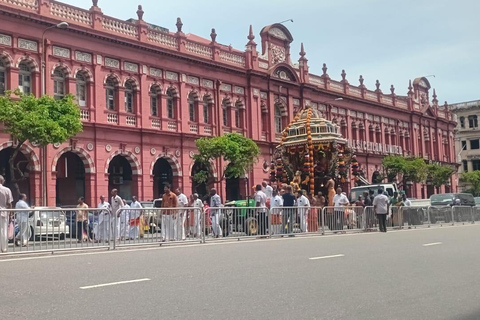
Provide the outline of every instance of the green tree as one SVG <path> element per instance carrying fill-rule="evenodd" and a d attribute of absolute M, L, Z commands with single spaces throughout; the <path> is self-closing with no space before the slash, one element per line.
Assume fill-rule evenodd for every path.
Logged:
<path fill-rule="evenodd" d="M 17 89 L 13 92 L 7 91 L 4 96 L 0 96 L 0 121 L 3 125 L 3 131 L 11 135 L 16 144 L 13 152 L 9 160 L 9 167 L 11 179 L 10 183 L 13 189 L 13 193 L 18 196 L 20 192 L 17 182 L 25 178 L 19 168 L 15 168 L 14 161 L 22 145 L 27 141 L 44 146 L 55 143 L 61 143 L 73 136 L 82 131 L 83 126 L 80 117 L 79 107 L 75 104 L 73 95 L 68 95 L 61 99 L 57 100 L 52 97 L 47 95 L 37 98 L 31 94 L 26 96 Z"/>
<path fill-rule="evenodd" d="M 403 176 L 404 182 L 409 181 L 416 182 L 420 182 L 425 181 L 428 175 L 428 167 L 423 158 L 407 158 L 405 162 L 405 166 L 403 172 Z"/>
<path fill-rule="evenodd" d="M 384 157 L 382 161 L 382 165 L 384 169 L 387 176 L 388 182 L 393 182 L 399 174 L 404 175 L 407 159 L 401 156 L 397 156 L 391 155 L 385 157 Z"/>
<path fill-rule="evenodd" d="M 431 164 L 429 165 L 428 166 L 428 178 L 436 188 L 437 193 L 439 192 L 439 188 L 443 185 L 447 184 L 450 178 L 455 171 L 454 169 L 448 166 L 441 165 L 437 164 Z"/>
<path fill-rule="evenodd" d="M 257 162 L 260 152 L 258 147 L 253 140 L 236 133 L 228 133 L 218 137 L 202 138 L 196 140 L 196 144 L 199 154 L 195 155 L 194 159 L 205 165 L 205 167 L 209 167 L 212 160 L 221 158 L 228 163 L 221 179 L 235 178 L 239 177 L 252 168 L 253 164 Z M 209 174 L 204 171 L 199 171 L 194 177 L 195 181 L 199 183 L 206 182 L 209 178 Z"/>
<path fill-rule="evenodd" d="M 467 183 L 471 185 L 471 190 L 467 190 L 475 196 L 480 196 L 480 170 L 474 170 L 476 171 L 462 173 L 461 176 L 460 181 Z"/>

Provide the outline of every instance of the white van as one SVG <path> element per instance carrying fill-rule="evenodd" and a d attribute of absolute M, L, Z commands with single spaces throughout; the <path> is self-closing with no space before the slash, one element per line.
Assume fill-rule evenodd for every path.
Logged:
<path fill-rule="evenodd" d="M 391 197 L 395 194 L 393 193 L 398 192 L 398 190 L 397 186 L 394 182 L 389 184 L 378 184 L 370 185 L 355 187 L 350 190 L 349 199 L 351 203 L 356 201 L 361 194 L 363 198 L 363 193 L 366 192 L 368 193 L 370 190 L 374 190 L 374 195 L 377 195 L 379 189 L 383 189 L 384 193 L 388 196 Z"/>

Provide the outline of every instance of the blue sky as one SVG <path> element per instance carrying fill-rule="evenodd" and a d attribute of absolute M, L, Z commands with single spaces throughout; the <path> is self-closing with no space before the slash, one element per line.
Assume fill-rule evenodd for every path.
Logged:
<path fill-rule="evenodd" d="M 330 77 L 339 80 L 342 69 L 346 70 L 348 82 L 357 85 L 360 73 L 365 79 L 365 86 L 375 90 L 375 80 L 379 80 L 383 91 L 388 93 L 391 83 L 395 86 L 397 94 L 406 95 L 409 80 L 421 76 L 436 75 L 428 78 L 442 105 L 445 100 L 451 103 L 480 99 L 480 20 L 478 16 L 480 9 L 480 0 L 401 0 L 301 0 L 293 1 L 279 0 L 261 1 L 255 0 L 231 1 L 209 0 L 205 1 L 191 0 L 174 1 L 152 0 L 99 0 L 98 4 L 104 14 L 121 19 L 136 18 L 137 4 L 143 5 L 144 21 L 175 30 L 176 17 L 181 17 L 184 25 L 182 31 L 208 38 L 212 27 L 216 29 L 218 42 L 243 50 L 246 43 L 249 25 L 253 25 L 256 43 L 260 43 L 259 34 L 261 27 L 288 19 L 295 21 L 284 23 L 294 38 L 291 48 L 292 59 L 297 61 L 301 41 L 305 45 L 311 73 L 322 74 L 322 64 L 326 63 Z M 83 8 L 90 8 L 91 0 L 61 0 L 67 3 Z"/>

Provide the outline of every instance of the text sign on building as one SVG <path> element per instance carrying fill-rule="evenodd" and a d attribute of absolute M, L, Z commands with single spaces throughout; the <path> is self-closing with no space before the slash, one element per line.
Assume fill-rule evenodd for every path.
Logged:
<path fill-rule="evenodd" d="M 351 148 L 355 151 L 364 152 L 376 152 L 382 154 L 390 154 L 403 155 L 403 151 L 401 146 L 395 145 L 390 145 L 359 140 L 355 140 L 347 139 L 347 146 Z"/>

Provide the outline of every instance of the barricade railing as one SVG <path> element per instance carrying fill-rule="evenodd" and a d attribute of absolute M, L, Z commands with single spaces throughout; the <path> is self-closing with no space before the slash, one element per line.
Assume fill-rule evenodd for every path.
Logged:
<path fill-rule="evenodd" d="M 336 233 L 357 232 L 365 230 L 372 223 L 372 219 L 366 214 L 364 206 L 335 206 L 331 207 L 327 206 L 322 209 L 323 220 L 322 227 L 323 233 Z"/>
<path fill-rule="evenodd" d="M 405 227 L 410 229 L 413 228 L 425 227 L 429 227 L 428 206 L 403 206 L 401 208 Z"/>
<path fill-rule="evenodd" d="M 452 209 L 453 213 L 454 223 L 458 223 L 462 224 L 469 223 L 474 223 L 475 219 L 475 212 L 476 208 L 475 207 L 467 206 L 453 206 Z"/>
<path fill-rule="evenodd" d="M 14 231 L 12 237 L 7 239 L 8 243 L 6 248 L 1 248 L 3 252 L 17 253 L 22 252 L 26 253 L 31 252 L 52 251 L 107 247 L 108 245 L 95 240 L 94 232 L 98 232 L 98 217 L 102 214 L 103 209 L 85 208 L 34 208 L 30 209 L 3 209 L 2 212 L 7 213 L 9 217 L 9 227 L 12 223 Z M 108 230 L 103 230 L 104 233 L 108 233 Z"/>
<path fill-rule="evenodd" d="M 204 226 L 204 212 L 203 208 L 186 207 L 170 208 L 135 208 L 127 207 L 118 210 L 114 216 L 115 233 L 115 246 L 157 244 L 166 242 L 195 241 L 203 242 Z"/>
<path fill-rule="evenodd" d="M 447 206 L 429 206 L 427 212 L 429 225 L 433 226 L 438 225 L 444 225 L 449 224 L 454 225 L 453 208 L 452 206 L 445 205 Z"/>
<path fill-rule="evenodd" d="M 211 206 L 205 220 L 210 222 L 210 228 L 207 228 L 205 235 L 206 239 L 219 238 L 234 238 L 257 237 L 266 237 L 270 235 L 272 220 L 269 209 L 265 207 L 225 207 L 213 208 Z"/>

